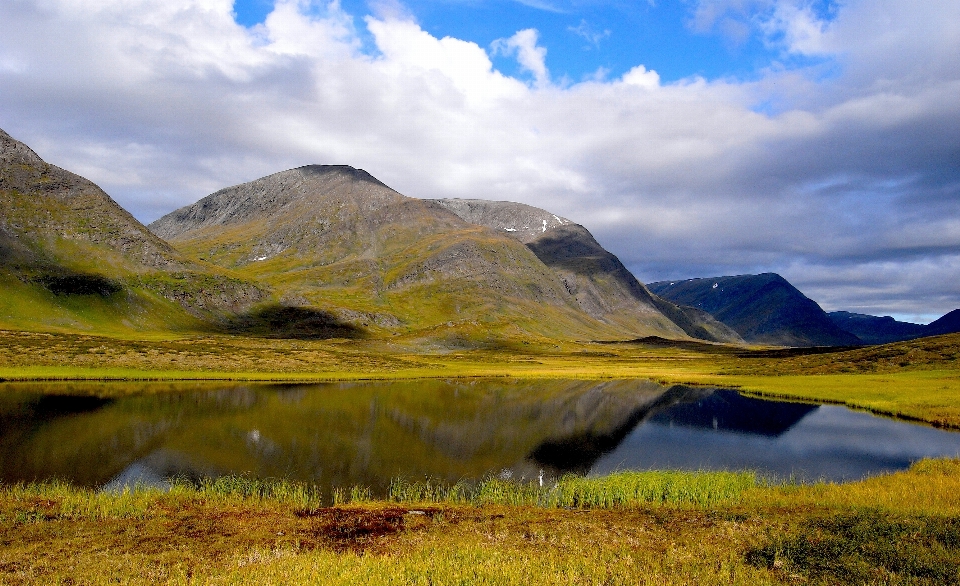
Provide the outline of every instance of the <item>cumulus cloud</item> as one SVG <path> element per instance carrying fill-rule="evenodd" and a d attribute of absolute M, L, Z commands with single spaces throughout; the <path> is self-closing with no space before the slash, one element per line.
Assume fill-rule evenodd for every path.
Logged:
<path fill-rule="evenodd" d="M 264 23 L 250 29 L 234 23 L 231 0 L 20 0 L 0 3 L 0 88 L 0 127 L 34 147 L 45 159 L 94 179 L 144 222 L 220 188 L 305 163 L 343 163 L 362 167 L 401 192 L 415 197 L 474 197 L 523 201 L 580 221 L 645 281 L 777 270 L 828 308 L 905 315 L 939 315 L 960 305 L 960 53 L 960 4 L 946 1 L 850 0 L 826 16 L 800 0 L 718 0 L 696 4 L 691 25 L 711 30 L 725 19 L 742 24 L 790 54 L 816 56 L 821 61 L 796 67 L 773 66 L 749 81 L 690 78 L 668 84 L 641 62 L 619 78 L 554 85 L 536 29 L 526 29 L 487 48 L 453 37 L 437 38 L 421 28 L 397 3 L 361 21 L 333 1 L 280 0 Z M 491 59 L 495 52 L 514 56 L 533 82 L 498 72 Z"/>

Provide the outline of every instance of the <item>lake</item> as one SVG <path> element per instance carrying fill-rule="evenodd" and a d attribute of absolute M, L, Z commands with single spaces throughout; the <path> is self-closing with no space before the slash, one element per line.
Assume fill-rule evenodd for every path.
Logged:
<path fill-rule="evenodd" d="M 682 386 L 665 386 L 642 380 L 586 381 L 535 381 L 500 378 L 486 379 L 306 384 L 174 383 L 9 383 L 0 385 L 0 481 L 7 483 L 58 478 L 89 487 L 112 487 L 142 483 L 160 485 L 173 476 L 196 478 L 233 474 L 300 480 L 328 488 L 363 485 L 382 495 L 392 478 L 470 480 L 492 475 L 521 479 L 554 478 L 567 473 L 598 475 L 618 470 L 661 468 L 692 470 L 753 469 L 769 477 L 840 481 L 906 468 L 921 457 L 960 456 L 960 433 L 878 417 L 836 406 L 761 400 L 729 390 Z"/>

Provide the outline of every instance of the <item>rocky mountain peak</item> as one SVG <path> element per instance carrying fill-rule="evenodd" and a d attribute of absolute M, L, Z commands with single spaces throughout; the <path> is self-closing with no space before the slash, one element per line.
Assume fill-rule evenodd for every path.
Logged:
<path fill-rule="evenodd" d="M 28 146 L 12 137 L 0 128 L 0 162 L 7 164 L 12 163 L 18 164 L 41 165 L 45 165 L 42 159 L 31 149 Z"/>
<path fill-rule="evenodd" d="M 284 222 L 326 224 L 331 217 L 370 216 L 384 207 L 409 199 L 394 191 L 365 171 L 344 165 L 309 165 L 276 173 L 245 183 L 225 188 L 205 197 L 194 204 L 178 209 L 150 224 L 150 229 L 164 239 L 176 238 L 193 231 L 216 226 L 226 227 L 284 218 Z"/>
<path fill-rule="evenodd" d="M 520 203 L 504 201 L 490 201 L 486 200 L 450 198 L 435 200 L 439 204 L 455 214 L 468 223 L 485 226 L 504 232 L 526 244 L 531 242 L 552 228 L 573 224 L 574 222 L 539 208 Z"/>

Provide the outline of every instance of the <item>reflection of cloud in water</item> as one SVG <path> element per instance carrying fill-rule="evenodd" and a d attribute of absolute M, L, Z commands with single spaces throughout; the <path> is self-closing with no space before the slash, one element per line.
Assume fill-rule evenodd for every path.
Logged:
<path fill-rule="evenodd" d="M 156 489 L 166 490 L 170 488 L 170 483 L 159 473 L 144 463 L 138 461 L 131 464 L 103 486 L 102 490 L 108 492 L 119 492 L 126 488 L 141 487 L 158 488 Z"/>
<path fill-rule="evenodd" d="M 119 473 L 102 486 L 102 490 L 121 490 L 126 487 L 143 486 L 155 488 L 166 489 L 170 487 L 169 478 L 180 477 L 194 481 L 207 477 L 215 477 L 222 472 L 207 464 L 198 461 L 195 457 L 172 450 L 164 449 L 158 449 L 131 463 Z"/>
<path fill-rule="evenodd" d="M 826 479 L 835 481 L 858 479 L 867 475 L 906 468 L 913 462 L 924 457 L 960 455 L 960 434 L 882 418 L 836 406 L 821 406 L 780 436 L 770 436 L 678 426 L 652 422 L 639 426 L 613 451 L 598 461 L 591 469 L 591 474 L 604 474 L 619 469 L 675 468 L 680 469 L 753 469 L 785 478 L 793 475 L 804 480 Z"/>

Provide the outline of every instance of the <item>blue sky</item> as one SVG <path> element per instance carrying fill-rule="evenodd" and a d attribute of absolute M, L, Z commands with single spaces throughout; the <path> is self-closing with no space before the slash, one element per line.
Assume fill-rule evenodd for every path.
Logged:
<path fill-rule="evenodd" d="M 751 12 L 733 7 L 721 11 L 711 26 L 696 22 L 696 5 L 684 0 L 412 0 L 404 3 L 401 9 L 414 18 L 422 28 L 438 38 L 448 36 L 473 42 L 488 48 L 496 39 L 507 38 L 519 30 L 533 28 L 538 31 L 541 45 L 547 48 L 546 63 L 554 78 L 576 82 L 602 75 L 616 78 L 640 63 L 658 72 L 662 80 L 668 82 L 695 76 L 711 79 L 726 77 L 754 79 L 761 70 L 771 67 L 796 67 L 819 61 L 785 54 L 777 38 L 766 38 L 758 29 Z M 262 23 L 273 8 L 272 0 L 236 0 L 234 7 L 237 23 L 249 27 Z M 353 16 L 362 33 L 363 17 L 383 13 L 385 4 L 363 0 L 340 0 L 341 9 Z M 506 74 L 524 77 L 517 63 L 505 55 L 494 55 L 494 65 Z M 827 23 L 835 13 L 835 2 L 819 0 L 809 5 Z M 367 34 L 364 50 L 376 53 Z"/>
<path fill-rule="evenodd" d="M 0 127 L 53 163 L 92 179 L 144 223 L 224 187 L 304 164 L 347 164 L 364 169 L 405 195 L 424 198 L 457 197 L 520 201 L 582 223 L 643 282 L 777 271 L 823 307 L 928 322 L 960 305 L 960 2 L 950 0 L 303 0 L 83 0 L 19 0 L 0 3 Z"/>

